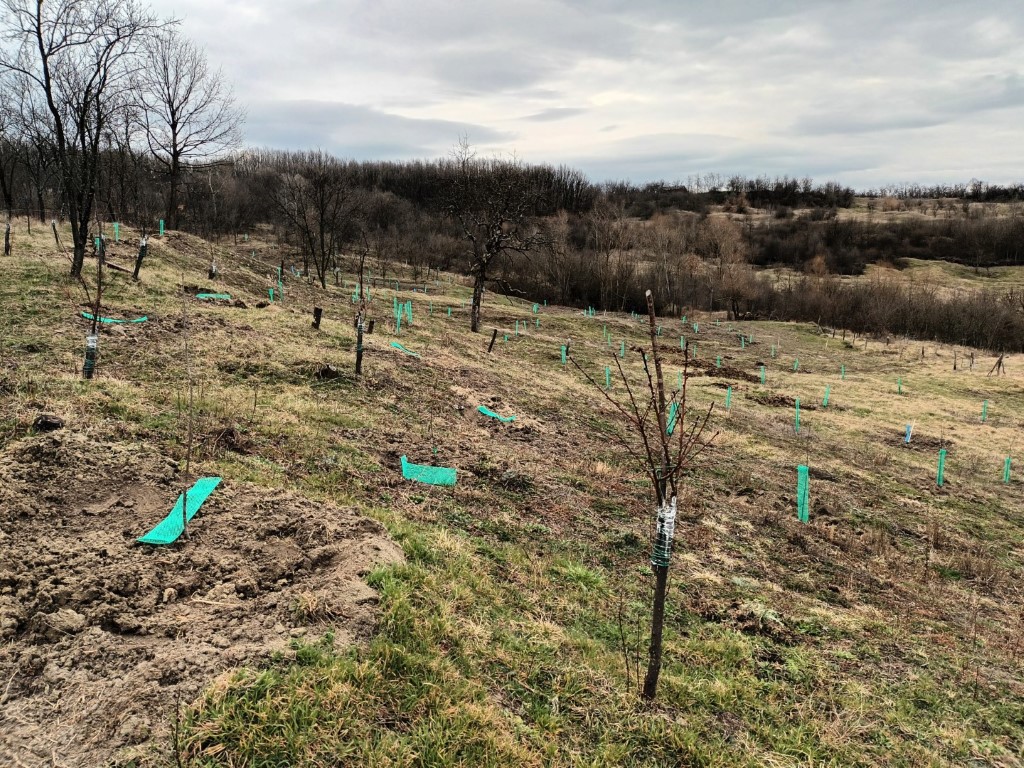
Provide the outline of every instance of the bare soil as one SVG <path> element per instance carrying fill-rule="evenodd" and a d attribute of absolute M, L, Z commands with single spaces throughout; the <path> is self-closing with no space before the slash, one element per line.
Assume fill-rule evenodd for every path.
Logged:
<path fill-rule="evenodd" d="M 266 491 L 240 483 L 221 483 L 175 545 L 155 548 L 135 541 L 169 511 L 185 483 L 171 461 L 138 444 L 97 442 L 82 434 L 62 430 L 13 442 L 0 457 L 0 765 L 97 766 L 168 748 L 175 701 L 187 704 L 214 678 L 228 670 L 287 650 L 290 638 L 333 629 L 336 643 L 357 642 L 372 632 L 377 597 L 362 579 L 376 564 L 398 561 L 402 554 L 377 522 L 343 509 L 317 503 L 285 491 Z"/>

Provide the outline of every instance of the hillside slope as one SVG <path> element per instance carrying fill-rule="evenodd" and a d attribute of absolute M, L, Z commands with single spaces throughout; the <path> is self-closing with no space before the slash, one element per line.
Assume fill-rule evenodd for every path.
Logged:
<path fill-rule="evenodd" d="M 200 697 L 182 702 L 181 727 L 172 739 L 168 708 L 144 724 L 130 705 L 84 716 L 73 726 L 116 741 L 121 764 L 185 765 L 1020 765 L 1024 759 L 1024 687 L 1020 680 L 1024 491 L 1017 454 L 1024 407 L 1021 356 L 1006 358 L 1007 376 L 985 376 L 994 361 L 949 347 L 826 335 L 806 325 L 730 322 L 704 314 L 661 319 L 667 377 L 674 385 L 683 366 L 680 335 L 696 346 L 688 421 L 714 403 L 715 449 L 688 479 L 673 565 L 663 679 L 657 703 L 648 709 L 636 697 L 635 666 L 646 661 L 651 509 L 649 486 L 619 440 L 628 433 L 613 407 L 559 352 L 569 338 L 573 358 L 599 382 L 621 348 L 644 344 L 645 325 L 626 315 L 599 316 L 488 294 L 483 324 L 500 332 L 489 355 L 490 334 L 468 333 L 468 289 L 456 276 L 384 286 L 377 275 L 362 378 L 354 377 L 353 274 L 325 291 L 286 271 L 284 303 L 266 304 L 283 252 L 259 237 L 224 246 L 177 233 L 155 240 L 139 283 L 113 272 L 102 315 L 149 321 L 103 328 L 96 379 L 80 379 L 86 332 L 81 293 L 46 236 L 20 233 L 0 291 L 0 416 L 3 650 L 0 730 L 44 728 L 46 692 L 68 680 L 137 674 L 165 686 L 145 656 L 91 669 L 32 617 L 60 606 L 92 621 L 87 594 L 61 583 L 60 567 L 81 573 L 107 558 L 123 564 L 163 558 L 159 579 L 135 593 L 151 612 L 170 573 L 189 572 L 188 595 L 221 604 L 232 632 L 205 645 L 185 641 L 170 650 L 201 676 L 235 665 Z M 151 555 L 131 544 L 173 501 L 189 442 L 189 378 L 193 384 L 193 474 L 223 476 L 228 491 L 200 512 L 179 544 Z M 316 553 L 362 516 L 378 520 L 404 551 L 366 557 L 339 573 Z M 346 578 L 361 578 L 356 606 L 367 584 L 381 595 L 376 633 L 356 646 L 343 643 L 354 609 L 333 599 Z M 88 627 L 90 647 L 132 643 L 165 626 L 97 614 Z M 43 755 L 38 741 L 18 758 L 29 764 L 89 764 L 90 753 L 48 731 L 53 755 Z M 454 489 L 403 481 L 402 455 L 412 462 L 456 468 Z M 811 466 L 811 522 L 795 519 L 796 465 Z M 249 541 L 290 542 L 296 561 L 257 560 Z M 205 582 L 201 565 L 221 557 L 255 575 L 256 598 L 230 567 Z M 62 417 L 65 427 L 47 437 L 31 426 L 44 411 Z M 391 307 L 411 300 L 414 320 L 395 333 Z M 633 384 L 642 381 L 638 354 L 628 350 L 622 363 Z M 39 606 L 39 570 L 60 593 Z M 199 649 L 218 645 L 224 659 L 205 667 Z M 938 449 L 948 450 L 945 483 L 936 486 Z M 478 405 L 517 419 L 502 424 L 479 413 Z M 134 247 L 115 247 L 114 261 L 129 265 Z M 231 294 L 232 301 L 197 301 L 205 291 Z M 325 309 L 320 331 L 310 328 L 312 306 Z M 222 269 L 216 281 L 205 279 L 211 255 Z M 350 526 L 358 536 L 376 536 L 368 521 Z M 1014 454 L 1011 483 L 1003 484 L 1004 458 Z M 794 431 L 795 398 L 801 402 L 800 431 Z"/>

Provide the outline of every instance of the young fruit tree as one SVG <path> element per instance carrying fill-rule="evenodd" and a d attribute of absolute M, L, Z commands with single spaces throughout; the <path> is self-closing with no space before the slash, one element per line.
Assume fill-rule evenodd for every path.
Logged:
<path fill-rule="evenodd" d="M 657 333 L 657 320 L 652 292 L 648 289 L 646 296 L 649 317 L 650 349 L 639 347 L 634 348 L 641 358 L 645 378 L 642 389 L 634 389 L 619 359 L 614 358 L 626 395 L 624 403 L 596 381 L 571 357 L 573 364 L 625 418 L 630 434 L 622 440 L 628 452 L 640 464 L 651 481 L 656 510 L 651 560 L 654 575 L 651 624 L 647 669 L 641 692 L 642 698 L 647 701 L 655 700 L 662 664 L 663 631 L 669 571 L 680 492 L 687 472 L 701 454 L 708 450 L 718 433 L 707 436 L 707 428 L 714 406 L 690 419 L 690 408 L 687 399 L 687 386 L 689 378 L 688 350 L 684 349 L 684 359 L 680 390 L 667 394 Z"/>

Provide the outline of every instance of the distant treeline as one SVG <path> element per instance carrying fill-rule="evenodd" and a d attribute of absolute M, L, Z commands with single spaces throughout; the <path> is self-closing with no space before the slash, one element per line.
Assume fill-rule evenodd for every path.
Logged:
<path fill-rule="evenodd" d="M 868 263 L 887 262 L 898 268 L 906 258 L 953 261 L 977 268 L 1021 264 L 1024 216 L 1003 210 L 998 216 L 979 203 L 1020 200 L 1022 187 L 998 187 L 977 182 L 949 187 L 890 187 L 872 192 L 867 212 L 842 216 L 837 212 L 855 204 L 855 191 L 837 184 L 790 178 L 694 177 L 685 184 L 592 183 L 582 172 L 566 166 L 537 165 L 464 156 L 461 161 L 361 162 L 339 160 L 326 153 L 251 149 L 214 164 L 188 166 L 182 175 L 175 213 L 180 228 L 208 237 L 235 235 L 269 224 L 281 242 L 297 249 L 304 267 L 326 285 L 346 255 L 362 254 L 375 275 L 385 277 L 400 263 L 409 265 L 417 278 L 444 269 L 476 276 L 491 289 L 566 304 L 619 310 L 644 309 L 644 290 L 654 288 L 664 311 L 725 310 L 736 316 L 810 320 L 869 333 L 893 333 L 999 349 L 1024 348 L 1024 305 L 1017 294 L 970 294 L 947 296 L 914 290 L 898 282 L 848 282 L 833 276 L 861 274 Z M 153 228 L 167 210 L 168 180 L 159 163 L 127 141 L 102 150 L 96 209 L 96 231 L 115 220 Z M 60 186 L 44 153 L 11 137 L 0 141 L 0 198 L 12 214 L 59 218 L 64 207 Z M 814 276 L 780 288 L 750 267 L 783 265 Z M 471 178 L 486 194 L 460 210 L 453 195 L 461 178 Z M 519 234 L 506 242 L 531 243 L 522 251 L 494 244 L 514 228 Z M 488 208 L 499 202 L 517 212 L 515 222 Z M 481 259 L 493 245 L 497 262 L 480 270 Z M 896 217 L 877 215 L 895 211 L 915 213 Z"/>

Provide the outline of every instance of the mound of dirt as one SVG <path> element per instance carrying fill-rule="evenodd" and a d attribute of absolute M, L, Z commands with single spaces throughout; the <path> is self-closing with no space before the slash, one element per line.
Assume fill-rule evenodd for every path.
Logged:
<path fill-rule="evenodd" d="M 750 395 L 749 399 L 754 402 L 773 407 L 795 408 L 796 401 L 794 397 L 780 394 L 761 393 Z M 817 405 L 814 403 L 801 403 L 801 409 L 807 411 L 812 411 L 817 410 Z"/>
<path fill-rule="evenodd" d="M 167 513 L 183 486 L 172 462 L 138 445 L 97 443 L 80 434 L 60 431 L 19 440 L 0 454 L 0 764 L 94 766 L 129 757 L 143 744 L 165 749 L 175 700 L 188 702 L 224 670 L 264 659 L 313 624 L 328 622 L 341 643 L 357 641 L 372 632 L 377 597 L 362 578 L 375 564 L 397 561 L 402 555 L 378 523 L 349 511 L 322 505 L 284 491 L 267 492 L 245 484 L 221 483 L 175 546 L 153 547 L 134 541 Z"/>
<path fill-rule="evenodd" d="M 917 451 L 930 452 L 937 451 L 943 448 L 952 449 L 956 442 L 947 437 L 937 437 L 916 431 L 912 433 L 910 445 L 905 442 L 905 432 L 886 431 L 885 436 L 885 442 L 906 449 Z"/>
<path fill-rule="evenodd" d="M 696 375 L 702 375 L 713 377 L 732 379 L 756 383 L 760 382 L 759 376 L 725 364 L 720 367 L 716 367 L 715 360 L 698 360 L 696 361 L 690 361 L 690 366 Z"/>

